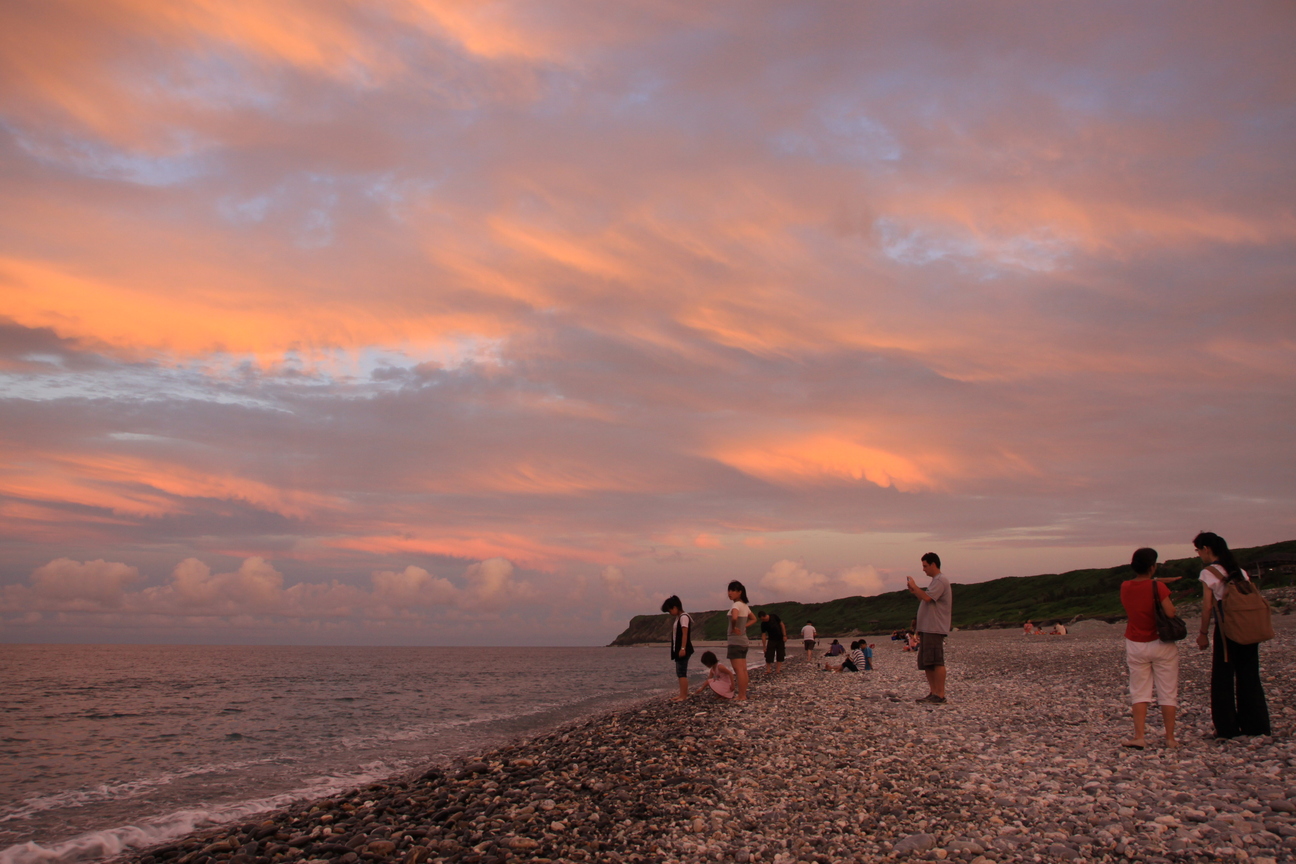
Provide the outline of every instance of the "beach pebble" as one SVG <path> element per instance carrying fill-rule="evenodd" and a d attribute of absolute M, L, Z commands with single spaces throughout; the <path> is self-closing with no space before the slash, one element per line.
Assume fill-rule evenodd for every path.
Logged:
<path fill-rule="evenodd" d="M 788 663 L 778 676 L 754 675 L 750 703 L 730 705 L 705 694 L 680 705 L 659 698 L 622 712 L 577 721 L 457 765 L 435 767 L 254 818 L 245 825 L 213 826 L 165 847 L 138 851 L 138 864 L 426 864 L 517 861 L 628 864 L 739 862 L 853 862 L 939 860 L 969 864 L 1088 861 L 1102 862 L 1296 861 L 1296 758 L 1284 678 L 1268 684 L 1274 737 L 1209 742 L 1209 654 L 1181 652 L 1180 750 L 1159 747 L 1159 715 L 1150 712 L 1148 749 L 1134 752 L 1118 746 L 1131 730 L 1120 625 L 1098 623 L 1067 637 L 1026 639 L 1016 631 L 962 631 L 949 639 L 949 703 L 915 704 L 926 688 L 912 658 L 879 639 L 876 671 L 828 674 L 803 662 Z M 1265 671 L 1293 668 L 1292 628 L 1283 629 L 1260 649 Z"/>
<path fill-rule="evenodd" d="M 918 833 L 906 837 L 895 844 L 893 851 L 899 854 L 908 854 L 926 851 L 934 847 L 936 843 L 936 838 L 930 834 Z"/>

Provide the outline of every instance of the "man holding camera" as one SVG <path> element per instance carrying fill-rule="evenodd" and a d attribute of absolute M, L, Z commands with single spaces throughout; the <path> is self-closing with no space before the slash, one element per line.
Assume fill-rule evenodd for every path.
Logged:
<path fill-rule="evenodd" d="M 920 703 L 942 704 L 946 702 L 945 692 L 946 670 L 943 648 L 944 641 L 951 629 L 952 595 L 949 581 L 941 572 L 941 563 L 938 554 L 930 552 L 922 555 L 922 570 L 932 581 L 925 589 L 919 588 L 912 577 L 907 577 L 908 590 L 920 600 L 916 622 L 919 640 L 918 653 L 918 667 L 925 673 L 930 691 L 928 696 L 915 700 Z"/>

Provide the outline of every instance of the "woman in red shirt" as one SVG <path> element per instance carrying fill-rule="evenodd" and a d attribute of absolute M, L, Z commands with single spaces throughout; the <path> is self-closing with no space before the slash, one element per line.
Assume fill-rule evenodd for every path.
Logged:
<path fill-rule="evenodd" d="M 1179 658 L 1177 643 L 1159 641 L 1155 616 L 1155 603 L 1159 601 L 1168 616 L 1176 615 L 1167 586 L 1153 578 L 1157 568 L 1157 551 L 1149 548 L 1140 548 L 1134 554 L 1130 563 L 1136 577 L 1121 584 L 1121 600 L 1127 615 L 1125 637 L 1135 735 L 1122 746 L 1141 750 L 1146 746 L 1145 735 L 1146 716 L 1154 691 L 1162 713 L 1167 747 L 1177 747 L 1174 736 L 1177 696 Z"/>

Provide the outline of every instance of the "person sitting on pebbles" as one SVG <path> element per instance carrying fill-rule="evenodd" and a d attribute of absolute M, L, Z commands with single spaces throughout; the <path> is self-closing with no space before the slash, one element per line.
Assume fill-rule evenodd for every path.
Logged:
<path fill-rule="evenodd" d="M 858 671 L 859 668 L 853 660 L 851 654 L 841 653 L 834 656 L 831 651 L 825 655 L 826 662 L 823 667 L 825 671 L 841 673 L 843 671 Z M 856 649 L 858 643 L 851 643 L 852 652 Z M 841 647 L 834 639 L 834 646 Z"/>
<path fill-rule="evenodd" d="M 696 691 L 700 693 L 709 686 L 717 697 L 725 699 L 734 699 L 734 671 L 720 662 L 712 651 L 706 651 L 700 656 L 701 663 L 709 669 L 709 674 Z"/>
<path fill-rule="evenodd" d="M 848 671 L 857 672 L 864 668 L 866 660 L 862 647 L 864 643 L 860 641 L 851 642 L 850 650 L 842 664 L 842 671 Z"/>

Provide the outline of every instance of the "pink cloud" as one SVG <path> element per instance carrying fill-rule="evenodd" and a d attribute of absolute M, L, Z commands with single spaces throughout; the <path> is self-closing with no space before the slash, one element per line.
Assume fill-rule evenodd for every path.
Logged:
<path fill-rule="evenodd" d="M 1158 8 L 951 10 L 947 4 L 822 8 L 790 16 L 782 4 L 563 3 L 143 3 L 12 3 L 0 9 L 0 239 L 0 581 L 13 614 L 263 615 L 296 621 L 387 620 L 443 608 L 472 621 L 557 592 L 590 618 L 735 573 L 769 577 L 769 589 L 864 590 L 872 577 L 851 567 L 913 567 L 889 537 L 923 537 L 967 553 L 997 547 L 968 578 L 1001 575 L 1001 565 L 1071 567 L 1079 550 L 1162 543 L 1207 526 L 1244 545 L 1290 536 L 1295 322 L 1291 20 L 1267 6 L 1173 14 Z"/>

